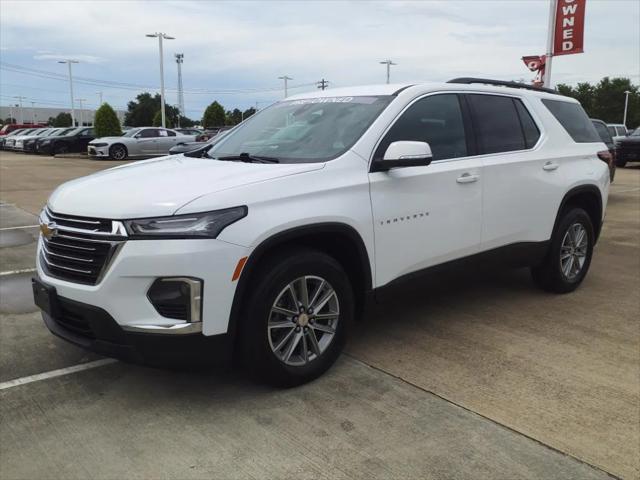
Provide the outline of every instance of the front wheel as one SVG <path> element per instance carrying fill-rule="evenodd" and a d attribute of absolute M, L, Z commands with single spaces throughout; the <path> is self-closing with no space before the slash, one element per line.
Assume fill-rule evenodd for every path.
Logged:
<path fill-rule="evenodd" d="M 549 251 L 541 264 L 532 268 L 532 276 L 536 284 L 545 290 L 557 293 L 567 293 L 576 289 L 584 279 L 590 266 L 595 238 L 593 226 L 589 215 L 582 208 L 572 208 L 565 211 L 560 220 L 551 240 Z"/>
<path fill-rule="evenodd" d="M 246 302 L 240 331 L 243 363 L 257 378 L 273 385 L 290 387 L 314 380 L 332 366 L 343 349 L 346 338 L 347 326 L 354 317 L 354 297 L 347 274 L 336 260 L 322 252 L 305 249 L 295 249 L 271 257 L 260 266 L 250 290 L 252 292 Z"/>
<path fill-rule="evenodd" d="M 124 160 L 127 158 L 128 152 L 127 154 L 127 149 L 122 145 L 116 144 L 118 145 L 113 145 L 109 150 L 109 155 L 112 159 L 117 160 Z"/>

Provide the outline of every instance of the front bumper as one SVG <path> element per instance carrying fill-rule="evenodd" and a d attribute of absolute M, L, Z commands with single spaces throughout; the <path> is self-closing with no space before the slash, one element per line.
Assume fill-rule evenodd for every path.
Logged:
<path fill-rule="evenodd" d="M 92 157 L 96 157 L 105 158 L 109 157 L 109 147 L 107 146 L 101 147 L 97 147 L 90 145 L 87 148 L 87 152 L 88 156 Z"/>
<path fill-rule="evenodd" d="M 194 366 L 227 364 L 231 361 L 233 352 L 231 336 L 226 334 L 207 337 L 197 333 L 185 335 L 155 335 L 151 333 L 130 332 L 123 328 L 103 309 L 62 297 L 56 296 L 53 311 L 49 313 L 42 312 L 43 319 L 48 329 L 55 335 L 76 345 L 99 354 L 120 359 L 126 361 L 161 366 Z"/>
<path fill-rule="evenodd" d="M 42 240 L 38 242 L 37 263 L 37 273 L 40 280 L 46 284 L 55 287 L 57 294 L 62 298 L 96 307 L 106 312 L 122 330 L 132 333 L 161 333 L 168 337 L 179 336 L 200 331 L 206 336 L 217 335 L 227 333 L 232 305 L 237 282 L 232 281 L 233 274 L 239 260 L 250 253 L 247 248 L 214 239 L 192 239 L 176 240 L 162 239 L 158 240 L 130 240 L 123 242 L 95 285 L 82 284 L 52 276 L 42 264 Z M 161 316 L 147 296 L 150 288 L 157 279 L 164 277 L 191 277 L 203 280 L 202 297 L 202 322 L 198 324 Z"/>

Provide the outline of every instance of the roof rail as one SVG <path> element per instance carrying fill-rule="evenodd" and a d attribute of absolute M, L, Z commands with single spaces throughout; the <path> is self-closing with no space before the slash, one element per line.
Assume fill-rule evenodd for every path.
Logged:
<path fill-rule="evenodd" d="M 535 86 L 517 82 L 496 80 L 482 78 L 466 77 L 460 77 L 448 81 L 447 83 L 468 84 L 483 84 L 501 86 L 538 91 L 554 94 L 560 94 L 557 90 L 541 87 L 535 87 Z"/>

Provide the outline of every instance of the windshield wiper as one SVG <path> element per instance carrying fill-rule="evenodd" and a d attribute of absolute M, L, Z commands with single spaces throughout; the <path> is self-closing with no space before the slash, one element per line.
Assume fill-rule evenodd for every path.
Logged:
<path fill-rule="evenodd" d="M 259 156 L 251 155 L 247 152 L 243 152 L 238 155 L 218 157 L 214 157 L 219 160 L 226 161 L 240 161 L 250 163 L 278 163 L 280 162 L 278 158 L 272 157 Z"/>

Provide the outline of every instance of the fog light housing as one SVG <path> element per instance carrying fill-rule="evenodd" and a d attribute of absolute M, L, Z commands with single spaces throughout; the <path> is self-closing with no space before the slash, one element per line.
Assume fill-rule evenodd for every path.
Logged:
<path fill-rule="evenodd" d="M 193 323 L 202 321 L 202 280 L 188 277 L 165 277 L 156 279 L 147 292 L 147 297 L 158 313 L 162 316 L 168 318 L 181 320 Z"/>

